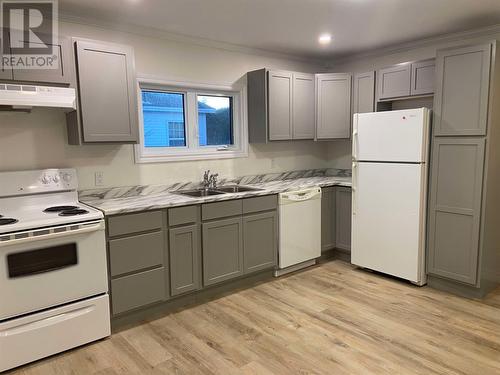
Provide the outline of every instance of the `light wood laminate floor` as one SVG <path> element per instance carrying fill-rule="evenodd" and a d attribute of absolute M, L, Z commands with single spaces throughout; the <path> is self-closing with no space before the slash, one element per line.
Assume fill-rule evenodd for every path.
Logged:
<path fill-rule="evenodd" d="M 332 261 L 285 278 L 273 280 L 206 303 L 179 311 L 159 319 L 120 332 L 105 340 L 49 358 L 21 368 L 10 374 L 225 374 L 235 375 L 304 374 L 500 374 L 500 289 L 481 302 L 460 298 L 425 287 L 421 288 L 389 278 L 359 270 L 342 261 Z"/>

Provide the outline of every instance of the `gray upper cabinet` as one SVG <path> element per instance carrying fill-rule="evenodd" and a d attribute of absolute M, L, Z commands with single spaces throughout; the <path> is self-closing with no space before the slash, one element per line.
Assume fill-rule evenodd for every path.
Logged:
<path fill-rule="evenodd" d="M 435 78 L 435 59 L 428 60 L 412 63 L 411 66 L 412 71 L 411 74 L 411 95 L 422 95 L 431 94 L 434 92 Z"/>
<path fill-rule="evenodd" d="M 485 150 L 485 138 L 452 138 L 436 137 L 433 144 L 429 216 L 428 273 L 473 285 L 477 283 L 478 256 L 482 187 Z"/>
<path fill-rule="evenodd" d="M 170 275 L 171 296 L 174 296 L 199 289 L 201 286 L 201 249 L 200 247 L 199 224 L 183 226 L 174 228 L 170 228 L 169 233 Z"/>
<path fill-rule="evenodd" d="M 292 101 L 293 79 L 291 72 L 277 71 L 269 71 L 268 74 L 269 96 L 269 140 L 288 140 L 292 139 Z"/>
<path fill-rule="evenodd" d="M 75 43 L 79 97 L 79 107 L 83 142 L 109 142 L 132 143 L 138 142 L 138 121 L 134 59 L 133 49 L 128 46 L 106 43 L 102 42 L 76 39 Z"/>
<path fill-rule="evenodd" d="M 352 113 L 369 113 L 375 111 L 375 71 L 370 72 L 355 74 L 353 78 L 353 109 Z"/>
<path fill-rule="evenodd" d="M 58 63 L 57 69 L 15 69 L 13 72 L 13 79 L 19 81 L 62 84 L 69 85 L 74 83 L 74 72 L 71 55 L 71 42 L 69 38 L 59 36 L 58 44 L 53 44 L 56 59 Z M 33 44 L 38 44 L 35 42 L 30 42 Z"/>
<path fill-rule="evenodd" d="M 336 216 L 335 222 L 336 228 L 336 248 L 350 252 L 351 248 L 351 231 L 352 207 L 351 188 L 345 187 L 336 187 L 336 204 L 335 202 Z"/>
<path fill-rule="evenodd" d="M 269 141 L 278 141 L 300 139 L 314 139 L 315 131 L 314 92 L 314 75 L 295 72 L 261 69 L 247 73 L 248 95 L 248 127 L 250 143 L 265 143 Z"/>
<path fill-rule="evenodd" d="M 250 273 L 266 269 L 272 268 L 276 265 L 277 259 L 278 236 L 277 233 L 278 227 L 276 211 L 243 216 L 243 238 L 244 260 L 244 269 L 245 273 Z"/>
<path fill-rule="evenodd" d="M 239 217 L 225 219 L 202 223 L 203 272 L 203 276 L 204 286 L 208 286 L 243 275 L 243 240 L 242 219 L 240 215 Z"/>
<path fill-rule="evenodd" d="M 336 232 L 336 200 L 335 187 L 326 187 L 322 188 L 321 211 L 321 241 L 322 251 L 325 251 L 333 249 L 336 247 L 336 240 L 335 236 Z"/>
<path fill-rule="evenodd" d="M 313 74 L 297 73 L 293 73 L 293 112 L 292 131 L 293 139 L 314 139 L 315 135 L 315 78 Z"/>
<path fill-rule="evenodd" d="M 410 96 L 411 68 L 411 64 L 407 63 L 408 64 L 401 64 L 381 69 L 377 72 L 378 99 L 386 99 L 390 98 Z"/>
<path fill-rule="evenodd" d="M 344 73 L 330 73 L 326 74 L 316 74 L 316 139 L 324 139 L 350 138 L 351 132 L 351 75 Z"/>
<path fill-rule="evenodd" d="M 13 71 L 11 67 L 5 67 L 3 63 L 3 53 L 0 49 L 0 57 L 2 58 L 0 62 L 0 80 L 12 80 L 13 78 Z M 10 39 L 6 41 L 1 41 L 0 45 L 4 45 L 1 43 L 6 43 L 4 42 L 10 43 Z M 2 38 L 3 32 L 0 36 L 0 38 Z M 1 28 L 0 31 L 4 31 Z"/>
<path fill-rule="evenodd" d="M 437 58 L 437 71 L 436 90 L 434 106 L 434 134 L 439 136 L 454 135 L 462 135 L 469 136 L 486 134 L 487 117 L 491 56 L 491 44 L 472 46 L 438 51 Z"/>

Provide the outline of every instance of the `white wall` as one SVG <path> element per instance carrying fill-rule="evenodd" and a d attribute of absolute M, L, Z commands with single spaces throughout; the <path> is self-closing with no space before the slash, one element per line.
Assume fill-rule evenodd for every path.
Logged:
<path fill-rule="evenodd" d="M 216 170 L 223 178 L 248 174 L 299 169 L 328 167 L 328 144 L 309 141 L 276 143 L 269 145 L 250 145 L 249 158 L 219 160 L 146 164 L 135 164 L 132 145 L 100 145 L 68 146 L 64 114 L 58 110 L 38 109 L 29 114 L 21 113 L 0 113 L 0 171 L 60 167 L 77 167 L 81 188 L 94 188 L 94 172 L 103 171 L 105 186 L 144 184 L 157 184 L 180 181 L 199 180 L 204 169 Z M 137 73 L 189 81 L 224 83 L 232 83 L 240 79 L 247 71 L 264 67 L 311 72 L 321 71 L 322 67 L 317 64 L 282 58 L 205 47 L 193 44 L 114 31 L 74 23 L 60 22 L 61 34 L 83 37 L 132 45 L 135 49 Z"/>
<path fill-rule="evenodd" d="M 469 33 L 463 33 L 421 42 L 422 43 L 414 43 L 413 47 L 410 45 L 395 52 L 375 54 L 365 56 L 361 55 L 342 62 L 331 62 L 333 72 L 346 72 L 359 73 L 378 69 L 395 64 L 410 61 L 417 61 L 435 57 L 438 49 L 470 44 L 484 43 L 493 40 L 500 40 L 500 29 L 498 27 L 490 29 L 479 30 Z M 328 155 L 329 165 L 334 168 L 351 168 L 351 143 L 347 140 L 343 140 L 335 142 L 328 149 Z"/>

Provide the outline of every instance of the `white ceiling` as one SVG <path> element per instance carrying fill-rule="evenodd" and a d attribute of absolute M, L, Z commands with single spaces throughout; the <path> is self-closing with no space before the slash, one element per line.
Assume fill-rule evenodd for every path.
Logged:
<path fill-rule="evenodd" d="M 103 22 L 153 28 L 171 33 L 229 43 L 242 46 L 295 55 L 301 57 L 318 59 L 339 57 L 442 34 L 500 24 L 500 0 L 83 0 L 59 0 L 60 12 Z M 328 46 L 319 46 L 318 35 L 325 32 L 333 34 L 333 42 Z"/>

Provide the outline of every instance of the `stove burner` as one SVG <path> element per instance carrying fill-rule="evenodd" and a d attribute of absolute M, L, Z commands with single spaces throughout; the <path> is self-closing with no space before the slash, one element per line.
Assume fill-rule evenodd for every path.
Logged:
<path fill-rule="evenodd" d="M 0 218 L 0 226 L 5 225 L 13 224 L 18 222 L 18 220 L 13 218 Z"/>
<path fill-rule="evenodd" d="M 76 206 L 52 206 L 54 207 L 50 207 L 44 210 L 44 212 L 49 213 L 56 212 L 60 212 L 70 210 L 74 210 L 79 208 Z"/>
<path fill-rule="evenodd" d="M 88 213 L 88 211 L 83 209 L 76 208 L 76 209 L 63 210 L 63 211 L 59 213 L 59 216 L 73 216 L 80 215 Z"/>

